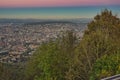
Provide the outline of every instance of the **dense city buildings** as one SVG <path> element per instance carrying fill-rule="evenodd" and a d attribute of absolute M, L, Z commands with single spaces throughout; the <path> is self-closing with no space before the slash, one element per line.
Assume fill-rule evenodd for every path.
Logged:
<path fill-rule="evenodd" d="M 23 23 L 16 24 L 12 23 L 2 24 L 0 26 L 0 62 L 7 63 L 12 63 L 25 62 L 30 55 L 34 53 L 34 52 L 41 43 L 48 41 L 51 39 L 52 39 L 52 40 L 57 38 L 58 36 L 58 35 L 67 30 L 74 30 L 74 31 L 80 40 L 81 36 L 82 37 L 84 29 L 85 29 L 87 24 L 83 23 L 65 23 L 67 22 L 61 23 L 53 23 L 55 22 L 50 23 L 44 22 L 45 23 L 35 24 L 21 24 Z"/>

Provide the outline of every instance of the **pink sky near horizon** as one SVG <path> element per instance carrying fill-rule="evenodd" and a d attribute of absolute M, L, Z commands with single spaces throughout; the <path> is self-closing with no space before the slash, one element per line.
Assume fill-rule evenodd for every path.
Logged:
<path fill-rule="evenodd" d="M 90 6 L 88 5 L 94 5 L 92 6 L 97 5 L 120 5 L 120 0 L 0 0 L 0 7 L 47 7 L 62 6 L 88 6 L 86 5 Z"/>

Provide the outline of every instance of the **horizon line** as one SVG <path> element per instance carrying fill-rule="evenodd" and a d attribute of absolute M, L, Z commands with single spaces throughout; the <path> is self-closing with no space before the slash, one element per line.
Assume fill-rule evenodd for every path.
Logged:
<path fill-rule="evenodd" d="M 67 7 L 65 8 L 69 7 L 67 8 L 74 7 L 107 7 L 116 6 L 120 6 L 119 4 L 117 5 L 79 5 L 67 6 L 0 6 L 0 8 L 62 8 Z"/>
<path fill-rule="evenodd" d="M 94 19 L 92 17 L 90 18 L 84 18 L 80 17 L 82 18 L 55 18 L 57 19 L 53 18 L 49 19 L 51 18 L 46 19 L 48 18 L 43 19 L 37 18 L 0 18 L 0 20 L 3 19 L 11 19 L 24 20 L 61 20 L 65 19 L 63 20 L 72 19 Z"/>

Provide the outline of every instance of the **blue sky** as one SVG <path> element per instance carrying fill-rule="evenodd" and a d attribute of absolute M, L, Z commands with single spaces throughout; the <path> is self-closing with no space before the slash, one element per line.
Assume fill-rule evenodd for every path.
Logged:
<path fill-rule="evenodd" d="M 97 14 L 99 13 L 106 8 L 110 10 L 112 10 L 113 13 L 118 15 L 119 18 L 120 16 L 120 6 L 116 5 L 112 6 L 88 6 L 72 7 L 39 7 L 29 8 L 31 7 L 27 8 L 0 8 L 0 18 L 8 18 L 23 19 L 65 19 L 80 18 L 92 18 Z"/>

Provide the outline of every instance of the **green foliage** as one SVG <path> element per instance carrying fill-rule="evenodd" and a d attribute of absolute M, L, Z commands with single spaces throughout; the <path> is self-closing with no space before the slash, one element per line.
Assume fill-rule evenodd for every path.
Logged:
<path fill-rule="evenodd" d="M 72 60 L 74 56 L 74 52 L 75 46 L 76 38 L 73 33 L 73 32 L 69 31 L 71 32 L 68 31 L 68 32 L 64 34 L 66 35 L 62 35 L 62 37 L 59 37 L 58 40 L 54 41 L 51 41 L 47 43 L 43 43 L 38 49 L 35 53 L 30 61 L 29 60 L 28 66 L 26 78 L 29 80 L 66 80 L 67 77 L 68 79 L 67 75 L 66 75 L 72 65 Z"/>
<path fill-rule="evenodd" d="M 88 29 L 85 34 L 83 38 L 84 40 L 86 37 L 90 37 L 88 38 L 92 39 L 89 43 L 88 41 L 89 45 L 88 46 L 90 47 L 90 51 L 88 51 L 88 55 L 90 55 L 94 56 L 95 59 L 91 61 L 90 59 L 91 64 L 92 62 L 92 67 L 89 71 L 89 75 L 88 73 L 89 76 L 91 72 L 93 73 L 91 77 L 91 80 L 101 79 L 101 78 L 117 74 L 117 73 L 114 72 L 118 70 L 117 68 L 116 70 L 117 64 L 119 67 L 119 62 L 116 62 L 114 58 L 118 56 L 120 53 L 117 52 L 120 52 L 120 36 L 119 38 L 120 32 L 120 19 L 115 16 L 112 15 L 111 11 L 105 10 L 100 14 L 102 15 L 97 15 L 91 23 L 90 24 L 89 22 Z M 96 59 L 95 57 L 95 53 L 97 57 Z M 95 37 L 94 38 L 94 39 L 91 38 Z M 92 42 L 92 45 L 90 45 L 91 44 Z M 107 56 L 108 58 L 105 57 Z M 108 69 L 105 68 L 107 67 Z M 101 35 L 98 35 L 99 34 Z M 96 36 L 97 35 L 99 36 Z M 109 67 L 111 68 L 108 68 Z"/>
<path fill-rule="evenodd" d="M 51 41 L 47 43 L 42 44 L 38 49 L 30 60 L 26 71 L 26 80 L 87 80 L 92 79 L 90 80 L 98 79 L 112 75 L 119 73 L 119 60 L 115 62 L 115 58 L 120 54 L 120 36 L 119 38 L 120 32 L 120 19 L 115 16 L 113 16 L 112 12 L 105 9 L 100 15 L 95 16 L 94 20 L 88 24 L 88 30 L 86 30 L 84 35 L 81 41 L 79 43 L 77 39 L 76 41 L 76 37 L 75 34 L 71 31 L 67 31 L 69 32 L 65 33 L 56 40 L 55 41 Z M 107 69 L 106 66 L 109 67 L 107 71 Z"/>
<path fill-rule="evenodd" d="M 77 63 L 78 67 L 76 67 L 78 74 L 76 74 L 80 77 L 77 79 L 84 80 L 89 80 L 90 74 L 91 76 L 91 72 L 93 69 L 94 63 L 96 63 L 96 60 L 100 59 L 101 57 L 105 55 L 110 56 L 114 54 L 115 54 L 120 51 L 120 36 L 119 38 L 120 32 L 120 22 L 119 18 L 116 18 L 118 17 L 112 15 L 111 11 L 105 10 L 101 13 L 102 14 L 96 16 L 92 22 L 88 24 L 88 29 L 86 30 L 82 40 L 81 39 L 80 43 L 76 49 L 77 57 Z M 103 64 L 102 64 L 103 66 L 105 65 Z"/>
<path fill-rule="evenodd" d="M 26 67 L 25 70 L 25 78 L 21 78 L 21 76 L 24 76 L 23 74 L 21 74 L 23 71 L 20 70 L 18 74 L 17 72 L 18 68 L 17 69 L 11 68 L 13 71 L 13 72 L 9 69 L 6 68 L 8 67 L 3 67 L 0 63 L 0 68 L 2 72 L 0 72 L 0 80 L 15 80 L 17 79 L 10 76 L 12 75 L 16 75 L 12 73 L 14 72 L 17 73 L 17 74 L 16 74 L 19 79 L 20 80 L 98 80 L 104 77 L 106 77 L 120 73 L 120 58 L 119 60 L 120 54 L 120 36 L 119 38 L 120 32 L 120 19 L 113 15 L 112 12 L 106 9 L 96 16 L 95 17 L 93 21 L 88 24 L 88 29 L 86 30 L 84 35 L 81 41 L 79 41 L 73 31 L 69 31 L 63 32 L 63 34 L 59 36 L 60 37 L 53 41 L 51 40 L 48 42 L 41 44 L 40 46 L 33 55 L 28 62 Z M 5 75 L 5 74 L 8 74 L 6 78 Z"/>
<path fill-rule="evenodd" d="M 0 63 L 0 80 L 23 80 L 24 78 L 24 71 L 23 67 L 19 65 L 17 66 L 18 65 L 13 65 L 4 63 Z"/>
<path fill-rule="evenodd" d="M 106 77 L 112 76 L 116 74 L 120 74 L 120 53 L 116 53 L 118 54 L 113 54 L 109 56 L 105 55 L 96 61 L 96 62 L 93 67 L 93 70 L 91 71 L 93 71 L 91 75 L 90 80 L 99 80 Z"/>
<path fill-rule="evenodd" d="M 113 16 L 112 12 L 107 10 L 106 8 L 103 12 L 101 12 L 100 16 L 99 14 L 93 18 L 95 19 L 90 23 L 88 24 L 88 28 L 89 32 L 92 32 L 98 30 L 104 31 L 102 32 L 105 33 L 109 35 L 114 34 L 112 33 L 116 33 L 116 30 L 119 34 L 120 32 L 120 19 L 115 16 Z"/>
<path fill-rule="evenodd" d="M 76 53 L 79 55 L 76 55 L 78 59 L 77 65 L 79 65 L 78 69 L 77 69 L 79 73 L 78 76 L 79 74 L 80 79 L 87 80 L 89 79 L 89 74 L 93 67 L 94 62 L 98 59 L 105 54 L 107 54 L 111 53 L 111 49 L 112 50 L 114 46 L 109 44 L 111 44 L 111 43 L 109 39 L 105 39 L 105 37 L 106 36 L 102 35 L 102 33 L 98 31 L 97 33 L 93 33 L 83 38 L 83 39 L 78 46 L 76 50 Z"/>

